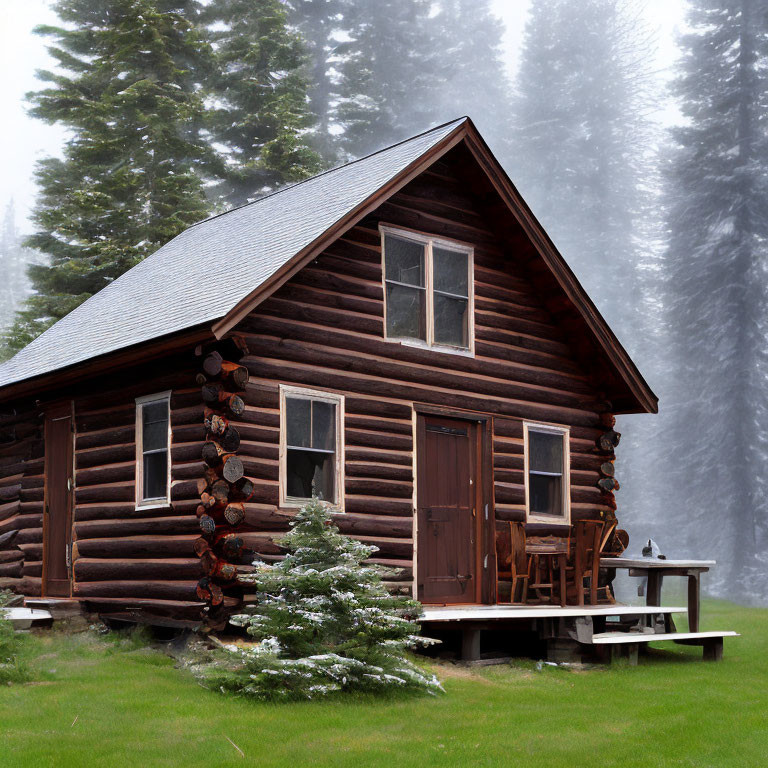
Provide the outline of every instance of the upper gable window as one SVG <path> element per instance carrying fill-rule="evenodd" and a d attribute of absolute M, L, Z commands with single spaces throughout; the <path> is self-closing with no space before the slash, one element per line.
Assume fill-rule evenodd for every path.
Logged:
<path fill-rule="evenodd" d="M 164 506 L 170 503 L 170 464 L 169 460 L 170 430 L 169 408 L 170 392 L 165 392 L 136 399 L 136 460 L 137 464 L 136 483 L 136 507 L 147 507 Z"/>
<path fill-rule="evenodd" d="M 381 226 L 385 285 L 386 339 L 426 345 L 431 347 L 471 351 L 473 344 L 472 316 L 473 312 L 472 282 L 473 250 L 468 246 L 436 238 Z"/>

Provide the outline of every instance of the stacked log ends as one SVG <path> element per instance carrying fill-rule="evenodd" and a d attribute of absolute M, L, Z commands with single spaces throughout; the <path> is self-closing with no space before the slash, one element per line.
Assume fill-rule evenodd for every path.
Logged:
<path fill-rule="evenodd" d="M 224 605 L 225 591 L 237 585 L 238 568 L 236 563 L 245 555 L 243 539 L 237 535 L 237 529 L 245 520 L 245 503 L 254 493 L 254 482 L 244 475 L 243 462 L 236 454 L 240 446 L 240 434 L 229 418 L 240 416 L 245 408 L 241 394 L 248 382 L 248 371 L 246 367 L 225 360 L 219 352 L 213 351 L 203 361 L 203 373 L 198 375 L 203 400 L 206 405 L 204 416 L 206 440 L 202 448 L 202 457 L 206 465 L 205 475 L 197 482 L 201 500 L 197 510 L 202 536 L 195 542 L 194 549 L 201 562 L 204 575 L 197 587 L 197 596 L 209 604 L 209 618 L 212 608 Z"/>
<path fill-rule="evenodd" d="M 600 453 L 608 454 L 600 467 L 600 478 L 596 483 L 601 492 L 601 502 L 611 510 L 604 517 L 615 518 L 614 512 L 617 507 L 614 494 L 621 486 L 615 477 L 614 450 L 619 444 L 621 435 L 613 429 L 615 425 L 615 416 L 611 413 L 601 413 L 599 422 L 608 429 L 597 438 L 597 446 Z"/>
<path fill-rule="evenodd" d="M 621 434 L 612 429 L 602 433 L 598 439 L 598 446 L 601 451 L 608 453 L 612 452 L 619 444 L 621 436 Z"/>

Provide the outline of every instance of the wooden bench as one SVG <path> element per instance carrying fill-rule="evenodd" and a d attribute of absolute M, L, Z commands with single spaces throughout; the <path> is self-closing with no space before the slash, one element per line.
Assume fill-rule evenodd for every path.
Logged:
<path fill-rule="evenodd" d="M 593 634 L 592 643 L 599 646 L 610 646 L 612 650 L 611 659 L 616 658 L 622 649 L 626 651 L 631 664 L 636 664 L 640 644 L 661 641 L 673 641 L 680 644 L 689 645 L 701 645 L 703 649 L 703 660 L 717 661 L 722 659 L 723 647 L 723 638 L 728 637 L 739 637 L 738 633 L 731 631 L 710 631 L 706 632 L 641 633 L 637 632 L 608 632 Z"/>

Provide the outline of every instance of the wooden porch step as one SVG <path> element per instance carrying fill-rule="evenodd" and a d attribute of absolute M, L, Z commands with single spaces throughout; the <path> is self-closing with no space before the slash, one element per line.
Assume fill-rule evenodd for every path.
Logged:
<path fill-rule="evenodd" d="M 83 605 L 80 600 L 73 598 L 36 598 L 26 597 L 24 603 L 25 607 L 32 609 L 36 609 L 48 611 L 54 620 L 60 620 L 83 616 L 85 614 Z"/>
<path fill-rule="evenodd" d="M 686 632 L 664 633 L 618 632 L 608 632 L 594 634 L 592 640 L 593 644 L 602 645 L 652 642 L 661 641 L 673 641 L 688 644 L 700 644 L 696 640 L 702 641 L 713 638 L 738 637 L 739 633 L 732 631 L 711 631 L 707 632 Z"/>
<path fill-rule="evenodd" d="M 53 620 L 51 613 L 46 610 L 37 609 L 33 609 L 26 607 L 9 607 L 0 609 L 0 619 L 9 620 L 15 630 L 23 630 L 28 629 L 33 626 L 49 626 Z"/>
<path fill-rule="evenodd" d="M 680 644 L 702 646 L 704 660 L 713 661 L 718 661 L 722 659 L 723 651 L 723 638 L 728 637 L 736 637 L 740 635 L 733 631 L 710 631 L 706 632 L 640 633 L 636 632 L 606 632 L 593 635 L 592 644 L 610 648 L 612 657 L 617 657 L 622 649 L 626 649 L 630 664 L 637 664 L 638 656 L 639 644 L 660 641 L 673 641 Z"/>

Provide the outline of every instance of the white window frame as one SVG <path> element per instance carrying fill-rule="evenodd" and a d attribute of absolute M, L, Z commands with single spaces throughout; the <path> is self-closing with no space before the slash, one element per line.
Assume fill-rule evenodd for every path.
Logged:
<path fill-rule="evenodd" d="M 431 235 L 385 224 L 380 224 L 379 228 L 381 239 L 383 300 L 384 304 L 384 323 L 383 332 L 385 341 L 447 353 L 475 357 L 474 298 L 474 247 L 466 243 Z M 386 235 L 416 242 L 425 245 L 425 279 L 427 340 L 387 336 L 387 289 L 385 239 Z M 434 342 L 434 274 L 433 249 L 434 245 L 467 254 L 468 272 L 468 316 L 467 321 L 468 347 L 453 346 Z"/>
<path fill-rule="evenodd" d="M 171 474 L 172 465 L 171 458 L 171 415 L 170 404 L 171 390 L 157 393 L 136 398 L 136 423 L 135 427 L 136 433 L 135 443 L 136 447 L 135 499 L 136 509 L 167 508 L 170 504 Z M 166 401 L 168 409 L 167 473 L 165 497 L 161 497 L 149 499 L 143 499 L 143 459 L 144 455 L 143 446 L 143 407 L 148 404 Z"/>
<path fill-rule="evenodd" d="M 345 477 L 344 464 L 345 451 L 344 432 L 345 415 L 344 407 L 345 397 L 338 393 L 293 386 L 280 385 L 280 436 L 279 459 L 279 498 L 280 506 L 286 508 L 299 508 L 305 505 L 308 499 L 289 496 L 287 492 L 287 408 L 286 399 L 294 397 L 336 404 L 336 442 L 334 479 L 337 492 L 335 501 L 322 500 L 322 503 L 339 511 L 344 512 Z"/>
<path fill-rule="evenodd" d="M 559 525 L 570 524 L 571 515 L 570 486 L 570 428 L 566 426 L 536 422 L 524 422 L 524 471 L 526 518 L 527 522 L 544 523 Z M 562 512 L 561 516 L 532 514 L 530 509 L 529 470 L 529 431 L 542 433 L 560 435 L 563 441 Z"/>

